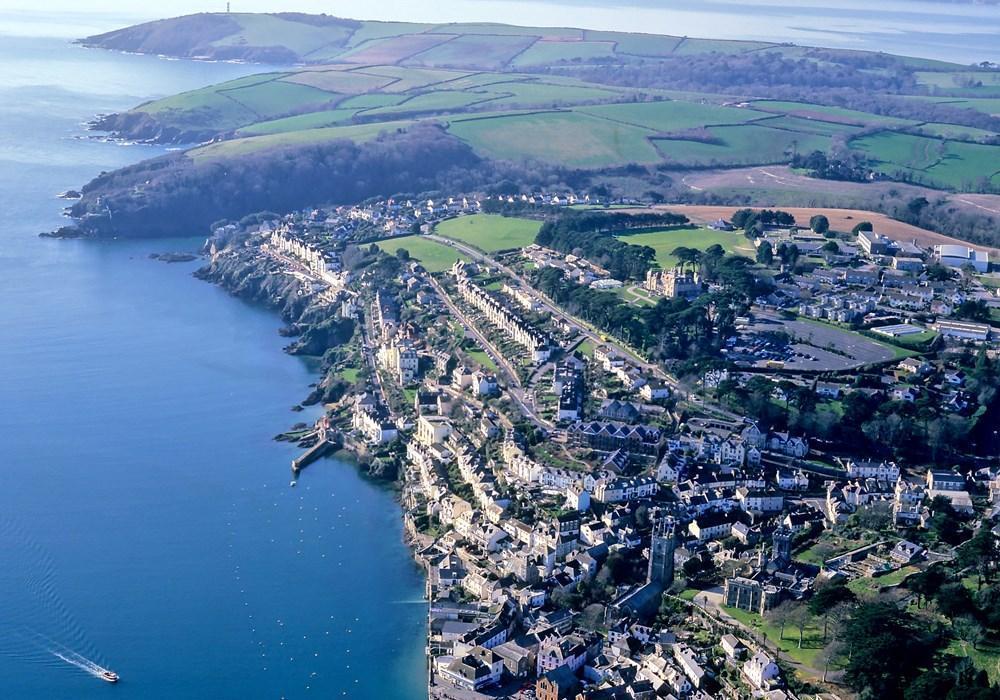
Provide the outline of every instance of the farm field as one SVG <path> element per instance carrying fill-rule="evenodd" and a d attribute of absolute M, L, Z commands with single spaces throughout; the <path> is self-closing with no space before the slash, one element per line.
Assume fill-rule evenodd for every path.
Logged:
<path fill-rule="evenodd" d="M 590 59 L 614 56 L 614 42 L 549 40 L 540 40 L 514 59 L 513 66 L 517 67 L 541 65 L 545 65 L 578 59 Z"/>
<path fill-rule="evenodd" d="M 426 51 L 410 56 L 406 62 L 410 64 L 433 66 L 445 66 L 462 65 L 491 70 L 503 68 L 516 56 L 524 51 L 536 41 L 533 37 L 518 35 L 469 35 L 460 35 L 441 43 Z"/>
<path fill-rule="evenodd" d="M 650 131 L 571 112 L 546 112 L 532 114 L 453 120 L 448 127 L 450 132 L 470 144 L 474 149 L 494 158 L 518 161 L 540 160 L 577 168 L 595 168 L 636 163 L 645 164 L 659 162 L 660 156 L 648 139 Z"/>
<path fill-rule="evenodd" d="M 1000 146 L 950 141 L 906 134 L 882 132 L 852 140 L 851 146 L 867 153 L 888 171 L 897 169 L 924 180 L 929 184 L 961 189 L 971 189 L 983 178 L 995 185 L 1000 185 Z"/>
<path fill-rule="evenodd" d="M 862 221 L 871 221 L 877 231 L 895 240 L 904 241 L 915 240 L 919 246 L 929 246 L 943 244 L 954 244 L 971 245 L 950 237 L 897 221 L 879 213 L 864 210 L 822 207 L 781 207 L 794 216 L 799 224 L 805 225 L 814 214 L 822 214 L 828 217 L 832 230 L 850 232 L 854 225 Z M 694 222 L 707 223 L 722 218 L 728 220 L 739 207 L 728 206 L 671 205 L 655 208 L 660 208 L 686 215 Z M 1000 207 L 1000 197 L 989 195 L 978 195 L 978 201 L 984 202 L 981 206 L 986 206 L 985 202 L 996 202 L 995 206 Z M 973 245 L 972 247 L 988 251 L 995 255 L 1000 254 L 997 249 Z M 964 197 L 971 198 L 972 194 Z"/>
<path fill-rule="evenodd" d="M 688 247 L 703 250 L 716 244 L 720 245 L 729 253 L 752 256 L 754 252 L 752 244 L 739 232 L 714 231 L 706 228 L 666 228 L 658 231 L 618 235 L 618 239 L 633 245 L 646 245 L 656 250 L 656 261 L 663 268 L 675 267 L 677 259 L 670 253 L 678 247 Z"/>
<path fill-rule="evenodd" d="M 768 117 L 767 113 L 754 110 L 675 100 L 654 102 L 602 105 L 577 108 L 575 111 L 660 132 L 678 131 L 716 124 L 737 124 Z"/>
<path fill-rule="evenodd" d="M 926 123 L 914 128 L 914 132 L 935 137 L 962 140 L 981 140 L 991 138 L 995 136 L 994 132 L 982 129 L 960 125 L 941 123 Z"/>
<path fill-rule="evenodd" d="M 188 152 L 191 157 L 197 161 L 241 156 L 268 150 L 292 146 L 314 145 L 341 139 L 348 139 L 360 143 L 374 139 L 384 132 L 406 127 L 413 123 L 409 121 L 398 121 L 330 127 L 261 135 L 224 141 L 196 148 Z"/>
<path fill-rule="evenodd" d="M 237 136 L 254 136 L 306 130 L 334 126 L 348 121 L 359 111 L 355 109 L 333 109 L 255 123 L 237 130 Z"/>
<path fill-rule="evenodd" d="M 541 225 L 540 221 L 495 215 L 480 215 L 464 216 L 444 221 L 437 225 L 435 231 L 438 235 L 465 243 L 488 253 L 524 247 L 533 243 Z"/>
<path fill-rule="evenodd" d="M 815 150 L 827 151 L 832 140 L 826 136 L 768 128 L 754 123 L 735 126 L 711 127 L 707 130 L 715 140 L 708 142 L 678 139 L 654 139 L 656 146 L 667 161 L 687 165 L 749 165 L 780 162 L 788 160 L 790 152 L 807 152 Z"/>
<path fill-rule="evenodd" d="M 860 125 L 914 125 L 915 121 L 872 114 L 849 109 L 797 102 L 761 100 L 750 103 L 752 107 L 759 110 L 780 113 L 802 118 Z"/>
<path fill-rule="evenodd" d="M 467 262 L 468 257 L 453 248 L 419 236 L 408 236 L 397 238 L 388 239 L 378 243 L 379 248 L 390 254 L 394 254 L 399 249 L 405 249 L 409 251 L 411 257 L 419 261 L 427 271 L 433 273 L 442 272 L 448 269 L 459 259 Z"/>

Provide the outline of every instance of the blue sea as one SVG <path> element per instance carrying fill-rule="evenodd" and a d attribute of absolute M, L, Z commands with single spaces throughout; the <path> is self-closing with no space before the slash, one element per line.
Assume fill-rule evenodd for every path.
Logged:
<path fill-rule="evenodd" d="M 331 459 L 312 465 L 291 489 L 289 463 L 299 450 L 270 437 L 317 414 L 290 412 L 317 378 L 309 364 L 283 354 L 276 315 L 241 302 L 190 275 L 196 264 L 167 264 L 148 259 L 151 252 L 196 250 L 201 239 L 102 243 L 40 239 L 37 234 L 63 223 L 57 192 L 80 186 L 96 174 L 162 153 L 154 147 L 113 145 L 88 138 L 82 123 L 98 113 L 124 109 L 149 98 L 243 75 L 261 67 L 171 61 L 86 50 L 24 30 L 0 38 L 0 697 L 27 700 L 238 698 L 425 698 L 423 577 L 402 542 L 400 510 L 390 493 L 362 479 L 353 465 Z M 88 662 L 114 669 L 123 679 L 114 687 L 88 673 Z"/>

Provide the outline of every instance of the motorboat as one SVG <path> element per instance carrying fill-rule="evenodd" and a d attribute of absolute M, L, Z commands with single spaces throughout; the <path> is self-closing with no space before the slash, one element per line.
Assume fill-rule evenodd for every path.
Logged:
<path fill-rule="evenodd" d="M 107 670 L 103 670 L 100 674 L 101 679 L 106 681 L 110 683 L 116 683 L 120 680 L 118 674 L 112 671 Z"/>

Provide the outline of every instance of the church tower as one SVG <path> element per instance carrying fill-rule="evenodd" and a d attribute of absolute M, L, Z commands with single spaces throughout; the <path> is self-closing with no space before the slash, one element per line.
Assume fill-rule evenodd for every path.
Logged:
<path fill-rule="evenodd" d="M 781 525 L 774 532 L 772 540 L 772 561 L 777 569 L 782 569 L 788 566 L 791 561 L 791 545 L 793 533 L 789 527 Z"/>
<path fill-rule="evenodd" d="M 667 590 L 674 581 L 674 553 L 676 544 L 675 527 L 674 519 L 667 515 L 657 515 L 654 520 L 652 538 L 651 542 L 647 583 L 657 583 Z"/>

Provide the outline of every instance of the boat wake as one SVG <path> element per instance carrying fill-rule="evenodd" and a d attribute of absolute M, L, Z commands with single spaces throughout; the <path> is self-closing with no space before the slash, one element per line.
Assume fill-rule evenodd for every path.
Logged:
<path fill-rule="evenodd" d="M 100 655 L 89 641 L 83 629 L 66 606 L 58 592 L 55 563 L 44 548 L 32 537 L 27 529 L 7 518 L 0 518 L 0 655 L 25 663 L 37 664 L 54 668 L 68 664 L 108 681 L 112 673 L 101 665 Z"/>
<path fill-rule="evenodd" d="M 74 666 L 94 676 L 103 680 L 111 673 L 109 669 L 104 668 L 95 662 L 67 648 L 60 649 L 54 648 L 48 648 L 49 653 L 65 662 Z"/>

